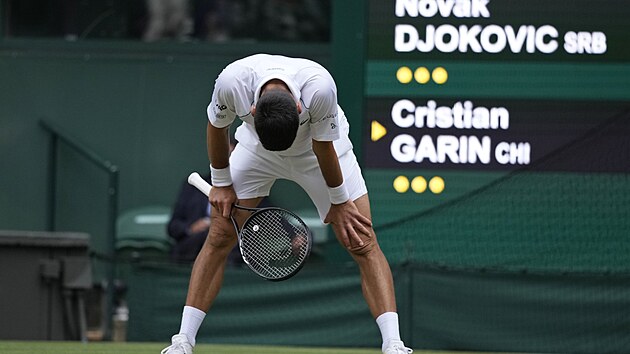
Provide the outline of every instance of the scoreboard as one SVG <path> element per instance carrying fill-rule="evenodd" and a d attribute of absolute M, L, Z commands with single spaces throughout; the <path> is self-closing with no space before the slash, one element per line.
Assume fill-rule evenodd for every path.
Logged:
<path fill-rule="evenodd" d="M 369 182 L 377 192 L 376 198 L 384 205 L 405 202 L 411 211 L 429 207 L 474 190 L 516 169 L 577 173 L 630 173 L 628 154 L 615 154 L 629 137 L 627 131 L 606 131 L 604 142 L 578 156 L 551 164 L 537 163 L 614 119 L 627 120 L 630 106 L 630 7 L 627 0 L 528 0 L 369 0 L 367 12 L 363 133 L 363 162 Z M 398 217 L 392 213 L 389 220 Z"/>

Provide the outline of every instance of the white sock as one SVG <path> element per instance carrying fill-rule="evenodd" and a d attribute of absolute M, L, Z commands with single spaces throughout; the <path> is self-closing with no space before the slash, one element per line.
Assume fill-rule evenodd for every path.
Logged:
<path fill-rule="evenodd" d="M 182 319 L 179 334 L 185 334 L 187 337 L 190 344 L 194 347 L 196 343 L 196 336 L 199 329 L 204 319 L 206 314 L 202 311 L 196 308 L 189 306 L 185 306 L 183 310 Z"/>
<path fill-rule="evenodd" d="M 397 312 L 385 312 L 376 318 L 376 321 L 381 333 L 383 342 L 382 346 L 382 350 L 384 350 L 386 345 L 392 340 L 400 340 L 398 316 Z"/>

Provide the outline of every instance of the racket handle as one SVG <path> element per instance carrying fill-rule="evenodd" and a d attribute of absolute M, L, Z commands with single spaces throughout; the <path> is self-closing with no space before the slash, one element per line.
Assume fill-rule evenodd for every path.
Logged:
<path fill-rule="evenodd" d="M 188 179 L 188 183 L 192 185 L 202 192 L 206 195 L 208 196 L 210 192 L 211 188 L 211 185 L 204 180 L 197 172 L 194 172 L 189 175 Z"/>

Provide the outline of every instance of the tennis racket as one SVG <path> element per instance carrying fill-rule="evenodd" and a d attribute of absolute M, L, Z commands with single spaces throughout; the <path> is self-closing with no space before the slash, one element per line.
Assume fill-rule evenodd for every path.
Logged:
<path fill-rule="evenodd" d="M 295 214 L 287 210 L 275 207 L 261 208 L 251 208 L 235 205 L 233 207 L 252 212 L 240 229 L 233 216 L 230 216 L 238 237 L 238 244 L 244 262 L 258 275 L 268 280 L 279 281 L 288 279 L 296 274 L 303 266 L 310 253 L 313 241 L 311 232 L 305 223 Z M 194 186 L 207 196 L 212 188 L 198 173 L 194 172 L 188 178 L 188 183 Z"/>

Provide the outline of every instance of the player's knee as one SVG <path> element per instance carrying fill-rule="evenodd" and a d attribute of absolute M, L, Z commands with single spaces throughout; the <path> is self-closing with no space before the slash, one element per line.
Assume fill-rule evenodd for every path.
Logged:
<path fill-rule="evenodd" d="M 231 250 L 235 246 L 237 239 L 233 226 L 230 223 L 229 225 L 218 221 L 219 225 L 211 225 L 211 230 L 209 234 L 207 242 L 213 247 L 217 249 L 227 249 Z"/>
<path fill-rule="evenodd" d="M 376 243 L 372 237 L 368 237 L 370 238 L 363 238 L 363 244 L 362 246 L 356 245 L 354 245 L 347 250 L 354 256 L 365 256 L 371 253 L 375 248 L 377 246 Z"/>

